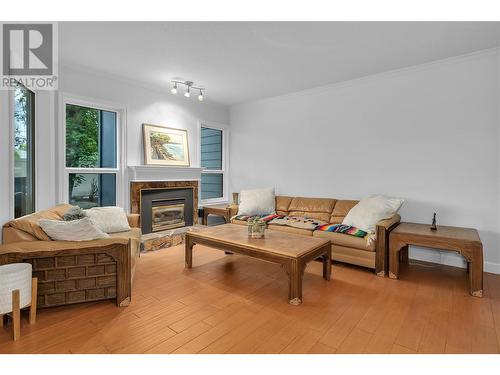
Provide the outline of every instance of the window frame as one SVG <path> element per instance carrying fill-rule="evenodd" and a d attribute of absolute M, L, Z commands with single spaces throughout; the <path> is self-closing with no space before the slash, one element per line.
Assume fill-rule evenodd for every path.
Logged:
<path fill-rule="evenodd" d="M 30 162 L 32 166 L 31 176 L 32 180 L 32 213 L 37 211 L 38 205 L 38 174 L 36 164 L 38 148 L 37 147 L 37 141 L 38 133 L 36 130 L 36 125 L 38 121 L 38 91 L 29 89 L 19 82 L 17 83 L 22 86 L 27 90 L 33 94 L 33 99 L 30 104 L 31 116 L 30 142 L 31 154 L 31 160 Z M 8 94 L 9 108 L 7 112 L 9 115 L 9 163 L 10 167 L 9 176 L 10 188 L 9 197 L 9 215 L 11 218 L 15 218 L 15 161 L 14 153 L 15 149 L 14 145 L 15 139 L 15 122 L 14 117 L 15 109 L 15 90 L 11 89 Z M 29 212 L 25 214 L 31 214 Z"/>
<path fill-rule="evenodd" d="M 82 97 L 65 93 L 60 93 L 59 108 L 58 145 L 58 158 L 59 162 L 58 167 L 59 174 L 58 187 L 58 199 L 60 203 L 69 203 L 69 174 L 74 173 L 115 174 L 116 187 L 116 200 L 115 205 L 126 209 L 125 204 L 125 196 L 126 190 L 125 181 L 126 159 L 126 110 L 125 106 L 118 104 L 95 99 Z M 116 143 L 116 168 L 78 168 L 66 166 L 66 104 L 113 112 L 116 112 Z"/>
<path fill-rule="evenodd" d="M 199 193 L 201 205 L 209 205 L 229 203 L 229 190 L 228 186 L 229 178 L 229 141 L 230 133 L 229 126 L 219 123 L 207 121 L 198 121 L 198 141 L 199 145 L 198 149 L 199 155 L 199 165 L 202 170 L 202 174 L 223 174 L 223 196 L 218 198 L 202 199 L 201 184 L 201 178 L 200 181 L 200 193 Z M 201 127 L 208 128 L 222 131 L 222 167 L 220 170 L 210 169 L 204 169 L 201 165 Z"/>

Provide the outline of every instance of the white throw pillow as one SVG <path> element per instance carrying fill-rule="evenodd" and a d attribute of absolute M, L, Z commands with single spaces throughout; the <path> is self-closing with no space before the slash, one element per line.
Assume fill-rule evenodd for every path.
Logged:
<path fill-rule="evenodd" d="M 239 195 L 239 208 L 238 215 L 267 215 L 271 214 L 275 212 L 275 188 L 263 188 L 265 189 L 242 190 Z"/>
<path fill-rule="evenodd" d="M 90 219 L 87 217 L 82 219 L 70 221 L 53 220 L 45 219 L 40 219 L 38 223 L 51 239 L 65 241 L 84 241 L 105 238 L 109 237 L 109 235 L 105 233 L 95 226 Z"/>
<path fill-rule="evenodd" d="M 128 222 L 127 216 L 122 207 L 116 207 L 110 206 L 108 207 L 95 207 L 91 209 L 85 210 L 86 215 L 90 218 L 93 223 L 102 231 L 106 233 L 112 233 L 119 232 L 130 231 L 131 229 Z"/>
<path fill-rule="evenodd" d="M 375 233 L 376 225 L 378 221 L 390 218 L 397 213 L 404 201 L 403 199 L 387 197 L 382 195 L 373 195 L 363 199 L 348 212 L 342 223 L 342 224 L 355 227 L 370 233 Z"/>

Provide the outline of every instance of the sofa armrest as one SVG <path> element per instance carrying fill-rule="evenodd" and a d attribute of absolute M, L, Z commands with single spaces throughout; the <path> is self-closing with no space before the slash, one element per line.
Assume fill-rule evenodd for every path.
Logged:
<path fill-rule="evenodd" d="M 138 214 L 127 214 L 127 217 L 130 227 L 137 228 L 141 227 L 140 226 L 140 215 Z"/>
<path fill-rule="evenodd" d="M 387 271 L 388 265 L 388 257 L 389 235 L 390 231 L 396 227 L 399 223 L 401 219 L 400 214 L 395 214 L 393 217 L 379 221 L 376 226 L 376 248 L 375 267 L 375 271 L 378 276 L 385 276 Z"/>
<path fill-rule="evenodd" d="M 380 226 L 386 229 L 386 230 L 393 226 L 395 224 L 400 222 L 401 218 L 402 217 L 398 214 L 395 214 L 393 217 L 379 221 L 376 225 L 377 227 Z"/>
<path fill-rule="evenodd" d="M 117 238 L 111 237 L 102 239 L 87 241 L 24 241 L 0 245 L 0 255 L 12 253 L 32 253 L 55 252 L 91 249 L 104 247 L 117 244 L 126 245 L 129 243 L 129 239 L 118 237 Z"/>

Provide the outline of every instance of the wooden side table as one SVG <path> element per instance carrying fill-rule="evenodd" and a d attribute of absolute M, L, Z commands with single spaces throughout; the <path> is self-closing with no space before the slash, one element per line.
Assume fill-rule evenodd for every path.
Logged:
<path fill-rule="evenodd" d="M 223 205 L 218 205 L 204 206 L 203 209 L 203 216 L 202 223 L 203 225 L 207 225 L 207 221 L 208 215 L 213 215 L 222 216 L 227 224 L 228 223 L 230 222 L 230 212 L 229 205 L 225 204 Z"/>
<path fill-rule="evenodd" d="M 406 223 L 400 223 L 396 228 L 392 230 L 389 236 L 389 277 L 396 280 L 399 276 L 399 264 L 400 260 L 408 260 L 408 245 L 412 245 L 448 251 L 458 252 L 465 258 L 468 263 L 470 290 L 471 295 L 478 297 L 482 297 L 483 293 L 483 256 L 482 245 L 477 229 L 446 226 L 438 226 L 437 231 L 431 231 L 430 226 L 426 224 Z"/>

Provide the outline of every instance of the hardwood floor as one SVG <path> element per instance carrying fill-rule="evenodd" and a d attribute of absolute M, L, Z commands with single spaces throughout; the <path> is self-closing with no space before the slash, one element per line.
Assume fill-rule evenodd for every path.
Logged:
<path fill-rule="evenodd" d="M 307 268 L 304 279 L 304 303 L 297 308 L 287 303 L 287 283 L 285 275 L 280 266 L 237 255 L 226 255 L 221 251 L 199 246 L 194 247 L 194 269 L 184 270 L 183 245 L 171 248 L 145 254 L 140 258 L 134 284 L 131 306 L 119 309 L 110 301 L 39 310 L 36 325 L 27 324 L 27 312 L 23 313 L 21 339 L 14 343 L 10 338 L 11 323 L 0 328 L 0 353 L 499 353 L 500 329 L 500 275 L 485 274 L 483 299 L 469 296 L 466 270 L 421 263 L 402 266 L 400 281 L 377 277 L 371 270 L 334 263 L 331 282 L 322 280 L 322 263 L 312 261 Z"/>

